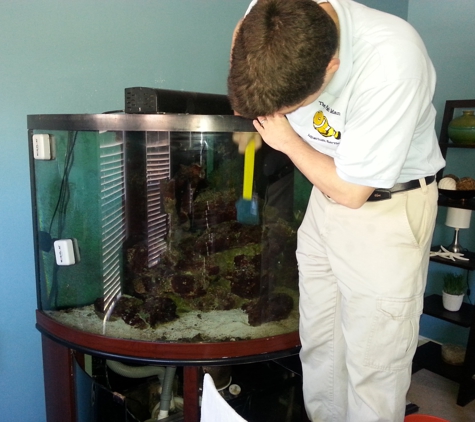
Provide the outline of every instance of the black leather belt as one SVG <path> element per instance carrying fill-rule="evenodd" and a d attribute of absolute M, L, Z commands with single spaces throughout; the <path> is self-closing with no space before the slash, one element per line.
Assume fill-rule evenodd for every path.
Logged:
<path fill-rule="evenodd" d="M 376 188 L 370 196 L 367 201 L 371 202 L 385 200 L 390 199 L 393 193 L 396 193 L 416 189 L 421 187 L 419 179 L 415 179 L 404 183 L 398 183 L 391 188 L 388 189 Z M 435 180 L 435 176 L 428 176 L 424 178 L 427 186 Z"/>

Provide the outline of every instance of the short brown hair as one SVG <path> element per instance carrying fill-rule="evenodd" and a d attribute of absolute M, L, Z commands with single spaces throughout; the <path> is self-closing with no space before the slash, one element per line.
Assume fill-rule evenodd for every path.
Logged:
<path fill-rule="evenodd" d="M 273 114 L 282 108 L 297 105 L 310 95 L 318 91 L 323 83 L 327 66 L 334 55 L 338 45 L 338 35 L 335 23 L 327 13 L 313 0 L 259 0 L 243 20 L 236 34 L 231 55 L 231 64 L 228 80 L 228 93 L 233 109 L 241 115 L 248 118 Z"/>

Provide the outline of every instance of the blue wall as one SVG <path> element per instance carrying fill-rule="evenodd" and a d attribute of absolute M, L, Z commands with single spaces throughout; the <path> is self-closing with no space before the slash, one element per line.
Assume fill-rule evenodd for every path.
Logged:
<path fill-rule="evenodd" d="M 233 28 L 247 6 L 249 0 L 87 0 L 75 1 L 53 0 L 16 0 L 0 2 L 0 145 L 2 149 L 0 156 L 0 286 L 3 293 L 0 297 L 0 413 L 2 421 L 40 422 L 45 421 L 40 336 L 35 327 L 36 294 L 34 276 L 26 121 L 27 114 L 70 113 L 96 113 L 123 108 L 124 87 L 141 86 L 220 93 L 225 93 L 229 45 Z M 383 9 L 407 19 L 422 33 L 439 74 L 436 103 L 440 116 L 446 98 L 475 98 L 474 71 L 474 29 L 470 17 L 475 15 L 473 0 L 459 0 L 455 2 L 437 2 L 429 0 L 364 0 L 365 4 Z"/>
<path fill-rule="evenodd" d="M 96 113 L 124 108 L 124 87 L 141 86 L 218 93 L 225 93 L 230 41 L 235 24 L 245 11 L 249 0 L 100 0 L 67 1 L 63 0 L 13 0 L 0 2 L 0 173 L 0 270 L 1 295 L 0 301 L 0 419 L 4 422 L 40 422 L 45 420 L 40 334 L 35 328 L 36 298 L 33 257 L 26 119 L 27 114 L 72 113 Z"/>
<path fill-rule="evenodd" d="M 395 15 L 407 20 L 408 14 L 409 0 L 396 0 L 398 1 L 390 0 L 360 0 L 359 2 L 366 5 L 366 6 L 381 10 Z"/>

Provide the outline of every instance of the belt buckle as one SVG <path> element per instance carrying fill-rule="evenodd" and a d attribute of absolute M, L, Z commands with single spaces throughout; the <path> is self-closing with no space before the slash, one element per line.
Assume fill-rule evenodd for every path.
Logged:
<path fill-rule="evenodd" d="M 378 188 L 379 189 L 375 189 L 368 199 L 369 200 L 366 201 L 371 202 L 386 200 L 391 199 L 392 195 L 390 189 L 386 189 Z"/>

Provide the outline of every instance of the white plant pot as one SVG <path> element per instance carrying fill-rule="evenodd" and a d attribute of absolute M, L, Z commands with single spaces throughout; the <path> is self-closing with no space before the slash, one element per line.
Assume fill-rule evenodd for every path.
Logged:
<path fill-rule="evenodd" d="M 451 311 L 459 311 L 462 305 L 463 301 L 464 295 L 452 295 L 445 292 L 442 292 L 442 296 L 443 306 L 446 310 Z"/>

